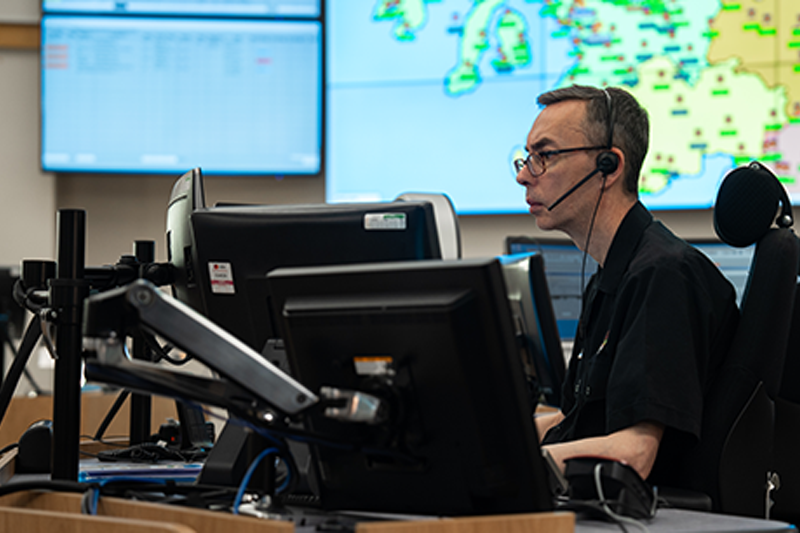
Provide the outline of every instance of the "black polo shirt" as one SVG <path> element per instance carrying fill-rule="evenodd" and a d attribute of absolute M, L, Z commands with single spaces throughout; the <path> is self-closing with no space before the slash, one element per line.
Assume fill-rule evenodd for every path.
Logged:
<path fill-rule="evenodd" d="M 699 439 L 704 395 L 712 375 L 728 348 L 739 319 L 734 289 L 705 255 L 674 235 L 637 202 L 623 220 L 612 242 L 604 266 L 592 277 L 585 291 L 581 320 L 564 386 L 562 409 L 566 419 L 547 433 L 544 444 L 562 442 L 610 434 L 644 421 L 658 422 L 666 427 L 653 475 L 668 482 L 669 464 Z"/>

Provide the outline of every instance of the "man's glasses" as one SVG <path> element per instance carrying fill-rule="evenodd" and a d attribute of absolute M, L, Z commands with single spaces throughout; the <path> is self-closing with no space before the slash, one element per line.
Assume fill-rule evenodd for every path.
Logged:
<path fill-rule="evenodd" d="M 556 150 L 542 151 L 536 151 L 532 152 L 524 159 L 515 159 L 513 163 L 517 174 L 526 166 L 531 175 L 535 177 L 542 175 L 546 170 L 546 160 L 553 156 L 565 153 L 591 150 L 606 149 L 606 146 L 592 146 L 590 147 L 579 147 Z"/>

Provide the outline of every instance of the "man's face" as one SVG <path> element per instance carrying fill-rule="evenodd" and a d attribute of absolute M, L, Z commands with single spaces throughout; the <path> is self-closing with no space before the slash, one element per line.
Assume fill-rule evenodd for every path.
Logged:
<path fill-rule="evenodd" d="M 547 208 L 579 181 L 595 169 L 597 151 L 591 150 L 558 154 L 545 158 L 545 172 L 534 177 L 527 166 L 517 174 L 517 182 L 526 187 L 526 197 L 530 213 L 536 217 L 537 224 L 542 230 L 559 229 L 569 232 L 571 226 L 585 219 L 587 209 L 591 211 L 592 202 L 596 201 L 599 182 L 590 181 L 577 190 L 550 212 Z M 583 128 L 586 102 L 578 100 L 568 100 L 546 106 L 538 115 L 527 138 L 526 148 L 529 153 L 565 149 L 590 145 Z"/>

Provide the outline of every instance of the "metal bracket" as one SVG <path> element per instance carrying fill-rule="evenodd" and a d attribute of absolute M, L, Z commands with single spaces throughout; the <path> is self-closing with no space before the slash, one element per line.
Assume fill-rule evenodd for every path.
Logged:
<path fill-rule="evenodd" d="M 771 509 L 775 503 L 772 499 L 772 493 L 780 489 L 780 478 L 777 472 L 767 472 L 767 481 L 765 487 L 766 490 L 765 495 L 765 519 L 770 519 Z"/>
<path fill-rule="evenodd" d="M 320 387 L 320 396 L 329 401 L 335 402 L 339 405 L 326 407 L 324 411 L 325 416 L 334 419 L 349 422 L 356 422 L 370 424 L 376 424 L 384 421 L 386 408 L 384 402 L 377 397 L 363 392 L 336 388 L 328 386 Z"/>

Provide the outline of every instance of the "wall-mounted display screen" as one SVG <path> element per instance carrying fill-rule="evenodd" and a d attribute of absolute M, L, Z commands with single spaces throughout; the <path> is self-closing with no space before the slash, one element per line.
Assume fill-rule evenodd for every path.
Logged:
<path fill-rule="evenodd" d="M 327 197 L 328 201 L 387 200 L 407 191 L 447 192 L 459 213 L 525 213 L 524 190 L 514 181 L 513 160 L 524 156 L 526 136 L 539 111 L 536 96 L 550 89 L 574 84 L 625 87 L 649 110 L 652 140 L 640 183 L 641 198 L 648 207 L 658 209 L 710 208 L 713 204 L 718 184 L 728 170 L 756 158 L 772 167 L 798 203 L 800 197 L 800 102 L 800 33 L 797 28 L 800 6 L 792 2 L 685 0 L 662 2 L 507 0 L 417 2 L 329 0 L 325 7 L 327 50 Z"/>
<path fill-rule="evenodd" d="M 77 13 L 128 14 L 217 16 L 292 17 L 319 17 L 321 0 L 42 0 L 42 10 L 46 13 Z"/>
<path fill-rule="evenodd" d="M 281 21 L 234 19 L 77 16 L 48 15 L 41 22 L 42 165 L 45 170 L 97 172 L 178 173 L 199 166 L 207 173 L 317 174 L 320 170 L 322 95 L 322 30 L 320 21 Z"/>
<path fill-rule="evenodd" d="M 582 295 L 591 278 L 597 272 L 598 264 L 593 258 L 576 247 L 573 242 L 567 239 L 551 238 L 534 238 L 522 236 L 508 236 L 505 243 L 506 254 L 539 253 L 543 259 L 548 288 L 552 303 L 560 337 L 565 341 L 573 341 L 576 335 L 582 307 Z"/>

